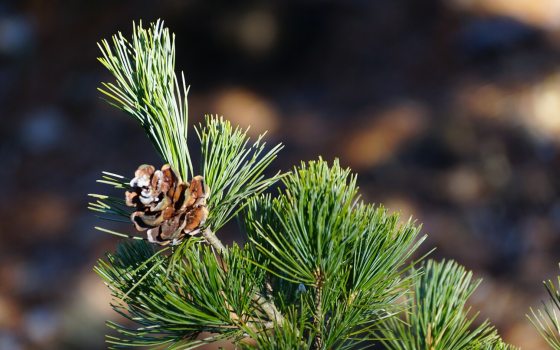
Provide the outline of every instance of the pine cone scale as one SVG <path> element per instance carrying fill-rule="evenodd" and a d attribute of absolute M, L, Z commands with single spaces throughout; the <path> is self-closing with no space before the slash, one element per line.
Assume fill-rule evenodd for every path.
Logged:
<path fill-rule="evenodd" d="M 136 209 L 131 215 L 131 220 L 138 231 L 148 230 L 147 235 L 149 241 L 163 245 L 179 243 L 186 235 L 193 235 L 198 233 L 205 222 L 208 215 L 206 204 L 209 192 L 202 176 L 196 176 L 189 182 L 183 182 L 178 174 L 172 169 L 170 165 L 166 164 L 159 171 L 150 165 L 142 165 L 135 171 L 135 177 L 130 181 L 131 190 L 125 192 L 125 204 Z"/>

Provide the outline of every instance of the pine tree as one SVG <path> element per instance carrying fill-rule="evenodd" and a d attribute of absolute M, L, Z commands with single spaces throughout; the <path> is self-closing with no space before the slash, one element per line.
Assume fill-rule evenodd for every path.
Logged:
<path fill-rule="evenodd" d="M 366 203 L 359 197 L 356 175 L 336 161 L 330 163 L 322 159 L 302 163 L 288 172 L 265 176 L 283 145 L 268 146 L 263 135 L 251 142 L 245 130 L 235 127 L 221 117 L 211 115 L 193 129 L 198 140 L 201 164 L 197 167 L 191 162 L 187 95 L 188 88 L 183 74 L 176 76 L 174 36 L 159 21 L 145 28 L 136 24 L 130 42 L 120 33 L 99 44 L 102 55 L 99 60 L 115 78 L 114 82 L 103 83 L 100 89 L 109 103 L 136 119 L 162 158 L 162 168 L 142 164 L 131 178 L 105 171 L 99 182 L 108 186 L 112 194 L 91 194 L 90 207 L 103 219 L 134 227 L 143 234 L 136 235 L 103 226 L 96 229 L 124 238 L 115 251 L 99 261 L 95 269 L 113 293 L 113 309 L 129 321 L 128 326 L 107 322 L 114 331 L 106 338 L 112 348 L 135 347 L 189 349 L 226 339 L 240 348 L 277 349 L 352 349 L 384 346 L 388 349 L 429 350 L 470 349 L 514 349 L 500 340 L 494 328 L 487 322 L 472 328 L 473 318 L 465 308 L 466 301 L 480 281 L 472 281 L 472 274 L 453 262 L 409 263 L 424 238 L 414 220 L 403 221 L 382 207 Z M 232 219 L 238 219 L 249 241 L 243 245 L 223 246 L 219 230 Z"/>

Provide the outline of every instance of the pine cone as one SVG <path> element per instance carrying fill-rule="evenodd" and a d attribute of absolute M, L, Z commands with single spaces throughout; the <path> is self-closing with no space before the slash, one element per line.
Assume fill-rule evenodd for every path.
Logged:
<path fill-rule="evenodd" d="M 125 191 L 126 205 L 137 208 L 131 215 L 131 220 L 138 231 L 148 230 L 147 235 L 149 241 L 163 245 L 179 243 L 187 235 L 194 235 L 199 232 L 208 215 L 206 204 L 209 192 L 202 176 L 195 176 L 190 183 L 184 183 L 176 172 L 172 169 L 170 165 L 166 163 L 161 170 L 157 170 L 151 165 L 142 165 L 135 171 L 135 177 L 130 181 L 131 191 Z"/>

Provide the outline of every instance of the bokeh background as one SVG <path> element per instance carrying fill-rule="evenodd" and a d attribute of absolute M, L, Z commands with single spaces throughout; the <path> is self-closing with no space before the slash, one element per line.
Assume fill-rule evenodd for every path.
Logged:
<path fill-rule="evenodd" d="M 525 349 L 546 349 L 524 315 L 545 296 L 541 281 L 559 274 L 560 245 L 560 0 L 468 0 L 236 1 L 29 1 L 0 1 L 0 349 L 104 349 L 105 319 L 115 319 L 107 289 L 91 270 L 97 259 L 115 247 L 119 239 L 93 230 L 98 221 L 87 209 L 87 193 L 105 190 L 94 181 L 102 170 L 131 175 L 139 163 L 161 164 L 144 134 L 132 119 L 104 104 L 95 88 L 109 77 L 98 62 L 96 42 L 120 30 L 130 34 L 133 20 L 163 18 L 177 36 L 177 63 L 190 84 L 190 120 L 199 122 L 205 113 L 220 113 L 240 126 L 252 125 L 252 135 L 269 129 L 271 140 L 287 144 L 275 166 L 286 171 L 303 160 L 340 157 L 342 163 L 357 171 L 363 197 L 421 221 L 429 238 L 423 250 L 436 246 L 435 258 L 455 258 L 485 280 L 472 300 L 475 308 L 497 325 L 506 340 Z"/>

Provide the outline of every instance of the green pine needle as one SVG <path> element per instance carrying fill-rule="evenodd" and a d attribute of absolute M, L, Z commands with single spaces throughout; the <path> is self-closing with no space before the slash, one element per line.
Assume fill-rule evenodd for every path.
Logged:
<path fill-rule="evenodd" d="M 217 231 L 237 214 L 248 202 L 251 198 L 267 189 L 283 176 L 279 173 L 267 178 L 264 173 L 267 168 L 277 156 L 283 145 L 278 144 L 267 151 L 264 139 L 265 134 L 260 135 L 251 145 L 246 130 L 233 127 L 230 122 L 225 120 L 221 117 L 207 116 L 205 125 L 200 125 L 196 130 L 201 143 L 202 161 L 202 169 L 205 180 L 210 188 L 211 194 L 207 202 L 209 213 L 207 224 L 213 231 Z"/>
<path fill-rule="evenodd" d="M 549 303 L 543 302 L 543 308 L 535 310 L 531 308 L 531 315 L 527 315 L 528 318 L 552 349 L 556 350 L 560 350 L 560 276 L 558 276 L 556 286 L 552 280 L 544 281 L 543 284 L 549 296 Z"/>
<path fill-rule="evenodd" d="M 104 82 L 99 90 L 107 97 L 109 103 L 134 117 L 142 126 L 162 158 L 181 174 L 186 181 L 193 173 L 191 160 L 187 143 L 188 125 L 188 110 L 187 95 L 188 91 L 183 73 L 180 80 L 175 73 L 175 49 L 174 36 L 163 25 L 163 21 L 159 20 L 147 28 L 143 28 L 142 23 L 133 26 L 132 41 L 128 41 L 120 32 L 112 37 L 112 41 L 102 40 L 98 45 L 102 54 L 99 60 L 117 80 L 113 82 Z"/>
<path fill-rule="evenodd" d="M 465 306 L 467 301 L 479 284 L 481 280 L 473 280 L 472 274 L 453 261 L 436 262 L 431 260 L 423 265 L 422 274 L 414 273 L 419 271 L 413 268 L 413 295 L 408 302 L 408 309 L 405 313 L 404 321 L 396 317 L 388 318 L 381 331 L 383 338 L 382 343 L 390 350 L 454 350 L 495 349 L 499 339 L 497 334 L 493 327 L 486 321 L 473 329 L 472 326 L 477 314 L 472 315 Z"/>
<path fill-rule="evenodd" d="M 180 247 L 183 259 L 174 261 L 173 267 L 169 268 L 169 259 L 163 254 L 165 250 L 155 251 L 151 245 L 142 241 L 128 242 L 120 245 L 115 254 L 108 254 L 106 260 L 100 260 L 95 270 L 105 281 L 110 288 L 114 297 L 113 308 L 117 312 L 134 323 L 136 327 L 130 328 L 111 322 L 107 324 L 120 335 L 108 337 L 108 342 L 114 347 L 152 347 L 156 345 L 168 345 L 172 348 L 193 348 L 207 343 L 225 339 L 240 341 L 250 332 L 259 333 L 250 320 L 266 319 L 266 313 L 254 298 L 255 293 L 264 285 L 264 272 L 250 264 L 245 256 L 247 252 L 236 246 L 232 247 L 224 261 L 217 259 L 212 250 L 195 238 L 188 241 Z M 194 339 L 202 332 L 221 333 L 202 342 Z M 226 271 L 222 264 L 229 266 Z"/>
<path fill-rule="evenodd" d="M 266 195 L 257 196 L 248 206 L 245 225 L 254 250 L 253 258 L 256 264 L 277 277 L 275 284 L 285 292 L 277 297 L 285 299 L 287 304 L 296 303 L 300 297 L 305 302 L 300 310 L 301 314 L 311 314 L 316 321 L 305 337 L 317 337 L 325 348 L 347 349 L 371 338 L 372 330 L 393 306 L 393 302 L 403 294 L 404 281 L 400 276 L 402 266 L 423 239 L 417 240 L 419 230 L 411 222 L 401 225 L 396 215 L 388 215 L 385 209 L 363 204 L 357 195 L 356 176 L 341 167 L 337 161 L 331 166 L 321 159 L 302 165 L 287 175 L 283 180 L 286 189 L 276 198 Z"/>

